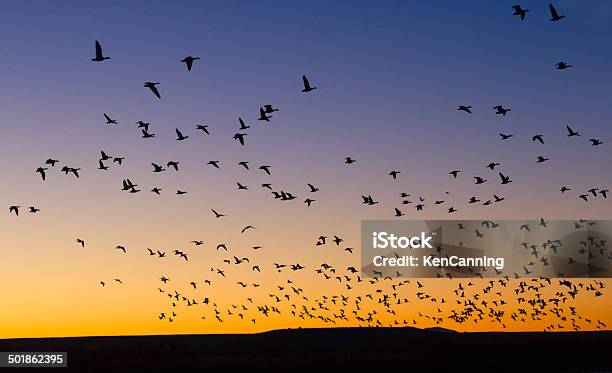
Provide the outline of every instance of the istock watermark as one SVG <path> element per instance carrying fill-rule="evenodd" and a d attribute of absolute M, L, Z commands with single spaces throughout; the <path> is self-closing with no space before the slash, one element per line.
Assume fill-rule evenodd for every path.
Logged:
<path fill-rule="evenodd" d="M 481 220 L 379 221 L 362 221 L 361 244 L 362 275 L 369 277 L 431 277 L 435 278 L 474 277 L 495 277 L 518 278 L 541 277 L 591 277 L 608 278 L 611 274 L 612 251 L 607 248 L 612 242 L 612 220 L 560 220 L 550 221 L 540 220 L 515 220 L 503 221 Z"/>
<path fill-rule="evenodd" d="M 372 232 L 373 238 L 372 242 L 373 248 L 385 249 L 386 248 L 400 249 L 409 248 L 432 248 L 430 242 L 433 237 L 425 235 L 425 232 L 421 232 L 420 236 L 407 237 L 405 236 L 397 236 L 392 233 L 390 234 L 386 232 Z"/>

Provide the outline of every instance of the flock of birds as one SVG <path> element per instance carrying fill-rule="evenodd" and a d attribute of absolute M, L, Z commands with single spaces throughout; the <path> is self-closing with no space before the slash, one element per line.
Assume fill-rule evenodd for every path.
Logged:
<path fill-rule="evenodd" d="M 584 327 L 606 329 L 604 321 L 591 319 L 580 314 L 572 302 L 578 297 L 603 296 L 605 283 L 594 279 L 575 281 L 544 278 L 524 278 L 520 275 L 498 273 L 499 278 L 487 279 L 453 280 L 451 299 L 436 294 L 426 283 L 378 273 L 365 279 L 355 266 L 343 267 L 324 262 L 314 269 L 298 263 L 265 263 L 265 256 L 260 256 L 263 246 L 252 246 L 252 255 L 240 255 L 224 243 L 210 245 L 216 252 L 226 256 L 218 265 L 213 265 L 201 281 L 194 279 L 187 284 L 175 283 L 170 275 L 160 274 L 157 291 L 167 302 L 167 308 L 157 313 L 158 320 L 173 322 L 181 317 L 184 308 L 199 307 L 201 318 L 224 324 L 228 319 L 244 320 L 255 325 L 261 318 L 269 318 L 282 314 L 289 314 L 296 320 L 315 320 L 331 325 L 395 326 L 406 325 L 445 325 L 451 321 L 459 324 L 491 322 L 505 328 L 509 322 L 520 323 L 542 321 L 547 323 L 543 330 L 550 331 L 564 329 L 580 330 Z M 241 293 L 243 299 L 232 304 L 222 304 L 214 299 L 221 290 L 215 287 L 219 282 L 224 289 L 232 286 L 230 274 L 235 266 L 248 266 L 254 277 L 232 282 L 239 289 L 266 288 L 267 297 L 262 299 L 251 296 L 249 292 Z M 330 294 L 305 294 L 304 289 L 308 284 L 299 282 L 290 274 L 310 270 L 317 280 L 335 283 Z M 81 168 L 66 164 L 60 167 L 60 161 L 51 157 L 34 171 L 46 182 L 51 170 L 57 170 L 78 179 Z M 330 240 L 324 233 L 315 240 L 314 247 L 332 245 L 332 250 L 340 250 L 357 262 L 359 257 L 354 257 L 355 249 L 344 244 L 345 240 L 335 233 Z M 185 249 L 168 252 L 162 249 L 142 248 L 142 254 L 161 260 L 172 258 L 190 264 L 190 251 Z M 121 166 L 126 158 L 101 151 L 97 169 L 108 172 L 110 164 Z M 179 172 L 180 160 L 151 163 L 151 173 Z M 425 197 L 401 193 L 402 205 L 414 204 L 416 211 L 423 211 L 429 202 Z M 269 182 L 260 185 L 270 191 L 273 198 L 283 202 L 298 199 L 297 193 L 274 189 Z M 606 187 L 598 186 L 576 194 L 586 202 L 593 198 L 606 198 L 609 191 Z M 238 118 L 238 129 L 232 138 L 241 146 L 246 146 L 249 126 L 242 118 Z M 506 198 L 495 194 L 489 198 L 474 196 L 464 203 L 468 205 L 479 203 L 486 206 L 501 203 Z M 136 126 L 145 140 L 157 139 L 149 122 L 137 121 Z M 259 108 L 259 121 L 269 122 L 278 108 L 268 104 Z M 308 208 L 316 202 L 313 196 L 321 191 L 315 184 L 307 184 L 305 192 L 310 195 L 302 201 Z M 143 86 L 158 99 L 162 99 L 161 82 L 146 81 Z M 121 190 L 130 193 L 140 193 L 139 185 L 128 178 L 121 181 Z M 112 59 L 104 53 L 101 43 L 96 41 L 94 62 L 101 63 Z M 271 271 L 279 280 L 273 284 L 260 283 L 257 276 L 263 271 Z M 271 165 L 252 166 L 247 160 L 236 164 L 248 170 L 253 166 L 266 175 L 271 175 Z M 317 89 L 304 74 L 301 83 L 301 93 L 310 94 Z M 98 282 L 105 289 L 112 283 L 122 287 L 130 284 L 119 277 Z M 200 57 L 188 56 L 180 60 L 190 73 Z M 176 141 L 186 141 L 195 135 L 176 127 Z M 431 312 L 420 312 L 411 318 L 405 316 L 413 303 Z M 197 124 L 194 129 L 199 135 L 212 136 L 209 125 Z M 493 108 L 495 114 L 506 117 L 512 110 L 499 104 Z M 569 138 L 581 138 L 581 133 L 568 125 L 564 128 Z M 514 5 L 514 14 L 524 20 L 529 9 Z M 557 22 L 565 19 L 549 4 L 551 21 Z M 370 195 L 361 195 L 363 205 L 374 205 L 380 203 Z M 511 177 L 498 170 L 499 183 L 505 185 L 512 183 Z M 107 113 L 102 113 L 106 124 L 111 126 L 120 124 Z M 474 184 L 491 182 L 486 176 L 474 175 Z M 471 105 L 459 105 L 456 110 L 471 114 L 473 109 Z M 19 217 L 21 205 L 11 205 L 8 212 Z M 209 247 L 203 240 L 192 240 L 195 249 Z M 390 210 L 395 218 L 406 215 L 398 206 Z M 535 133 L 531 142 L 544 144 L 544 135 Z M 559 61 L 555 67 L 560 70 L 572 68 L 566 61 Z M 455 169 L 448 173 L 453 180 L 459 178 L 463 170 Z M 605 142 L 595 137 L 588 139 L 592 146 L 601 146 Z M 221 169 L 221 161 L 211 160 L 204 165 Z M 394 181 L 400 177 L 401 170 L 391 170 L 388 174 Z M 491 172 L 499 169 L 500 163 L 493 162 L 485 165 Z M 239 234 L 245 234 L 258 228 L 246 224 Z M 358 161 L 350 156 L 343 160 L 348 168 Z M 498 133 L 502 141 L 510 141 L 514 134 Z M 159 196 L 163 190 L 158 186 L 150 186 L 150 192 Z M 80 237 L 76 239 L 78 248 L 87 248 L 86 241 Z M 123 245 L 116 245 L 115 250 L 126 255 L 129 250 Z M 550 160 L 546 155 L 539 155 L 535 162 L 544 163 Z M 214 218 L 219 219 L 227 216 L 211 208 Z M 460 211 L 460 206 L 448 206 L 448 214 Z M 237 190 L 249 190 L 248 186 L 237 181 Z M 573 189 L 564 184 L 560 189 L 561 195 Z M 431 204 L 438 205 L 448 203 L 444 199 L 436 199 Z M 40 209 L 30 205 L 29 213 L 39 213 Z M 176 195 L 185 195 L 188 191 L 176 190 Z"/>

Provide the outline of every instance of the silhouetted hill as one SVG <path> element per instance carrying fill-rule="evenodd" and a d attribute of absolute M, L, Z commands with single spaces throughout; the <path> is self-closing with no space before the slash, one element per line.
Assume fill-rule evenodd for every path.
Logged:
<path fill-rule="evenodd" d="M 438 327 L 433 327 L 429 328 L 425 328 L 426 331 L 435 332 L 442 332 L 453 333 L 457 333 L 456 331 L 449 329 Z"/>
<path fill-rule="evenodd" d="M 612 360 L 609 355 L 609 349 L 612 344 L 612 332 L 550 333 L 459 333 L 438 328 L 432 330 L 409 328 L 336 328 L 332 329 L 299 329 L 279 330 L 247 335 L 185 335 L 24 339 L 0 340 L 0 351 L 68 351 L 69 371 L 82 372 L 95 370 L 116 372 L 133 371 L 138 368 L 154 371 L 174 371 L 187 369 L 213 371 L 222 368 L 256 369 L 270 371 L 352 369 L 397 369 L 421 372 L 434 371 L 482 371 L 501 372 L 550 371 L 559 372 L 612 371 Z"/>

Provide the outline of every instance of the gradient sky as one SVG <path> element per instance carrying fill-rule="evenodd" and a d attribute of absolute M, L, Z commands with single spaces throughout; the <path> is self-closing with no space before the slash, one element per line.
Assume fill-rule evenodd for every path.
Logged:
<path fill-rule="evenodd" d="M 612 187 L 612 62 L 612 25 L 609 21 L 612 3 L 602 0 L 585 2 L 554 1 L 565 21 L 550 23 L 547 4 L 521 0 L 522 7 L 531 9 L 523 23 L 511 11 L 515 1 L 430 2 L 318 1 L 118 2 L 26 1 L 1 4 L 0 113 L 0 166 L 4 175 L 0 193 L 4 205 L 38 206 L 40 214 L 0 215 L 2 262 L 0 282 L 8 306 L 0 308 L 0 337 L 162 333 L 245 332 L 304 325 L 285 314 L 252 327 L 248 321 L 219 325 L 191 311 L 172 326 L 155 319 L 168 302 L 156 292 L 162 273 L 172 279 L 172 289 L 186 289 L 190 280 L 216 279 L 209 271 L 227 256 L 214 251 L 216 243 L 228 243 L 232 254 L 246 254 L 268 269 L 255 279 L 249 268 L 231 267 L 231 279 L 198 293 L 198 299 L 208 296 L 226 305 L 252 295 L 264 303 L 270 288 L 291 278 L 302 281 L 311 294 L 334 294 L 337 285 L 313 279 L 313 269 L 324 261 L 358 267 L 359 254 L 349 256 L 339 248 L 313 246 L 320 234 L 343 236 L 347 246 L 358 247 L 361 219 L 392 219 L 400 191 L 449 202 L 418 213 L 411 207 L 402 207 L 408 219 L 446 219 L 448 204 L 457 207 L 456 219 L 611 218 L 612 199 L 597 198 L 587 204 L 576 197 L 588 189 Z M 45 183 L 33 171 L 50 157 L 82 170 L 79 181 L 51 169 Z M 610 322 L 611 297 L 607 294 L 595 304 L 590 297 L 579 301 L 586 314 Z M 188 265 L 172 257 L 165 262 L 146 257 L 146 248 L 183 249 L 193 255 Z M 297 201 L 278 202 L 258 184 L 266 182 L 299 196 Z M 127 160 L 105 172 L 96 170 L 100 150 Z M 304 273 L 279 275 L 269 268 L 272 262 L 304 264 Z M 468 197 L 491 198 L 494 192 L 507 200 L 494 207 L 466 205 Z M 240 116 L 251 125 L 244 148 L 232 139 Z M 153 175 L 150 162 L 163 163 L 180 160 L 182 170 Z M 496 161 L 514 183 L 502 186 L 485 165 Z M 279 108 L 268 125 L 257 121 L 258 108 L 267 103 Z M 134 122 L 149 121 L 157 140 L 143 140 Z M 122 179 L 127 177 L 142 186 L 143 192 L 133 195 L 120 191 Z M 321 188 L 311 209 L 300 203 L 307 195 L 307 182 Z M 94 64 L 94 40 L 100 40 L 110 60 Z M 449 296 L 454 286 L 432 279 L 428 289 Z M 407 320 L 432 307 L 418 302 L 404 308 Z M 261 291 L 241 290 L 234 285 L 240 279 L 262 283 Z M 308 95 L 301 92 L 301 74 L 306 74 L 318 89 Z M 161 101 L 142 86 L 145 81 L 160 82 Z M 200 56 L 189 73 L 179 61 L 187 55 Z M 370 194 L 381 203 L 373 207 L 360 205 L 362 194 Z M 504 119 L 493 112 L 495 104 L 513 109 Z M 195 132 L 198 122 L 210 125 L 211 137 Z M 125 286 L 99 287 L 100 279 L 109 283 L 118 276 Z M 553 66 L 562 59 L 575 66 L 560 72 Z M 567 139 L 565 128 L 569 124 L 583 136 Z M 185 142 L 175 141 L 175 127 L 191 137 Z M 109 113 L 121 125 L 108 127 L 102 113 Z M 491 182 L 475 187 L 472 176 L 486 176 Z M 473 115 L 456 111 L 457 105 L 473 105 Z M 221 160 L 222 170 L 202 165 L 209 160 Z M 165 189 L 159 198 L 146 191 L 155 185 Z M 211 215 L 211 207 L 228 215 L 222 222 Z M 235 163 L 248 159 L 254 169 L 247 172 Z M 240 229 L 250 223 L 259 229 L 241 236 Z M 534 134 L 544 134 L 545 146 L 531 142 Z M 541 328 L 541 324 L 509 326 L 516 330 Z M 262 164 L 271 165 L 271 177 L 255 168 Z M 204 249 L 189 246 L 195 238 L 205 240 Z M 402 170 L 396 182 L 386 175 L 393 169 Z M 75 245 L 77 236 L 88 241 L 86 250 Z M 236 191 L 236 181 L 249 185 L 250 191 Z M 534 162 L 539 154 L 552 159 L 544 165 Z M 112 247 L 126 245 L 129 253 L 122 256 Z M 347 155 L 358 161 L 348 168 L 342 161 Z M 596 137 L 605 143 L 593 148 L 587 140 Z M 455 181 L 447 173 L 456 168 L 463 172 Z M 516 135 L 502 144 L 498 132 Z M 573 189 L 562 197 L 558 190 L 565 184 Z M 175 189 L 188 190 L 187 196 L 174 196 Z M 265 246 L 259 253 L 249 249 L 252 245 Z M 497 329 L 492 323 L 476 330 Z"/>

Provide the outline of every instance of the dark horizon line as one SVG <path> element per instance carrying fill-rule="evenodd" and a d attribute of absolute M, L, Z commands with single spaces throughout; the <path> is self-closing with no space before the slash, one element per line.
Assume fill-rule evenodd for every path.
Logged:
<path fill-rule="evenodd" d="M 382 331 L 389 330 L 408 330 L 427 333 L 442 333 L 471 335 L 498 334 L 549 334 L 553 335 L 564 334 L 568 334 L 612 333 L 612 329 L 598 330 L 582 330 L 576 331 L 572 329 L 549 331 L 539 331 L 535 330 L 521 331 L 461 331 L 447 328 L 439 327 L 420 328 L 411 326 L 349 326 L 345 327 L 332 327 L 294 328 L 272 329 L 264 331 L 252 333 L 191 333 L 159 334 L 137 334 L 115 335 L 90 335 L 58 337 L 34 337 L 12 338 L 0 338 L 0 343 L 14 341 L 41 340 L 61 340 L 123 338 L 184 337 L 204 337 L 227 336 L 253 336 L 277 333 L 298 332 L 315 332 L 332 333 L 337 331 L 376 330 Z"/>

